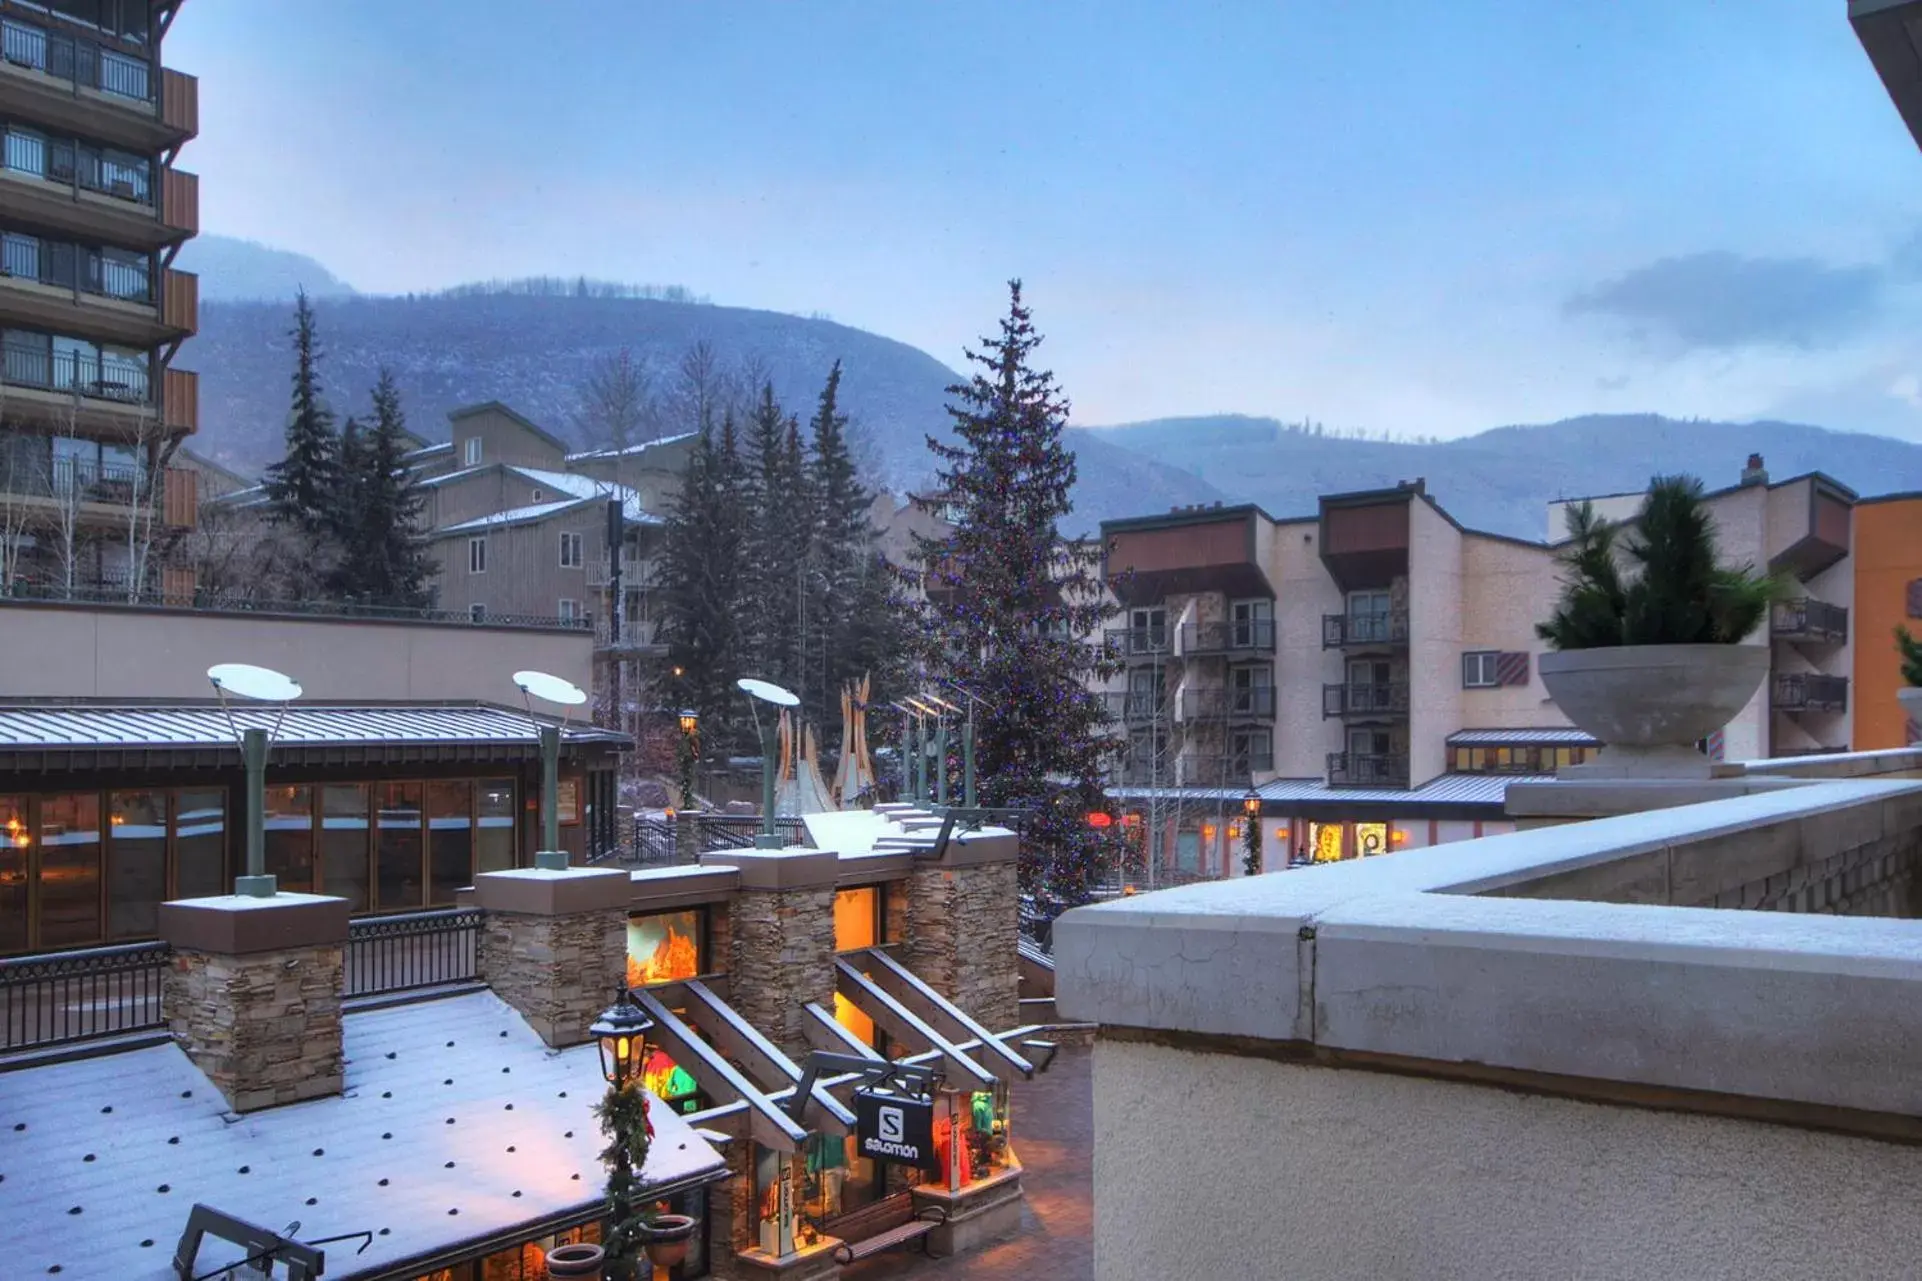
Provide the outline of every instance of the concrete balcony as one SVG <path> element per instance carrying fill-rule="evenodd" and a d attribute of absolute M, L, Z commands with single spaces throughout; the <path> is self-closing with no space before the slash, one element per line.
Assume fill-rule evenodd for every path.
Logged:
<path fill-rule="evenodd" d="M 1777 710 L 1788 712 L 1837 713 L 1847 710 L 1849 680 L 1845 677 L 1808 673 L 1787 673 L 1774 676 L 1771 694 L 1771 705 Z"/>
<path fill-rule="evenodd" d="M 1181 700 L 1181 719 L 1185 721 L 1210 720 L 1269 720 L 1275 716 L 1276 700 L 1274 687 L 1265 686 L 1243 687 L 1225 686 L 1212 688 L 1193 688 L 1182 691 Z"/>
<path fill-rule="evenodd" d="M 1171 653 L 1170 630 L 1167 626 L 1107 629 L 1104 633 L 1104 641 L 1110 652 L 1127 660 L 1147 660 L 1166 657 Z"/>
<path fill-rule="evenodd" d="M 156 82 L 149 62 L 92 40 L 33 21 L 17 5 L 9 8 L 0 24 L 0 115 L 68 129 L 79 135 L 146 154 L 175 149 L 198 134 L 198 86 L 196 77 L 163 67 Z"/>
<path fill-rule="evenodd" d="M 1847 608 L 1806 597 L 1777 603 L 1771 609 L 1771 636 L 1777 639 L 1806 644 L 1835 645 L 1846 643 L 1848 635 L 1849 612 Z"/>
<path fill-rule="evenodd" d="M 1276 644 L 1276 629 L 1274 621 L 1265 619 L 1184 625 L 1180 630 L 1181 652 L 1185 655 L 1273 654 Z"/>
<path fill-rule="evenodd" d="M 84 335 L 95 340 L 130 347 L 151 348 L 190 337 L 197 331 L 198 278 L 191 273 L 164 268 L 156 279 L 143 268 L 103 258 L 78 246 L 31 237 L 9 236 L 0 255 L 0 326 Z"/>
<path fill-rule="evenodd" d="M 78 237 L 144 252 L 178 245 L 198 233 L 198 176 L 166 166 L 158 171 L 158 200 L 153 184 L 117 176 L 94 157 L 82 156 L 61 166 L 50 165 L 44 176 L 11 168 L 0 168 L 0 199 L 11 215 L 32 224 L 61 228 Z"/>
<path fill-rule="evenodd" d="M 1409 786 L 1409 762 L 1406 754 L 1339 752 L 1328 754 L 1325 760 L 1329 787 L 1363 787 L 1405 789 Z"/>
<path fill-rule="evenodd" d="M 1914 918 L 1922 907 L 1922 780 L 1922 750 L 1749 764 L 1770 791 L 1120 899 L 1066 913 L 1053 926 L 1059 1017 L 1098 1025 L 1093 1130 L 1095 1249 L 1105 1281 L 1191 1276 L 1305 1275 L 1331 1281 L 1423 1277 L 1793 1278 L 1902 1276 L 1922 1248 L 1922 1230 L 1904 1210 L 1918 1181 L 1914 1141 L 1922 1130 L 1922 957 Z M 1143 1128 L 1134 1100 L 1197 1093 L 1180 1126 Z M 1342 1213 L 1359 1187 L 1419 1210 L 1414 1224 Z M 1234 1179 L 1205 1178 L 1229 1149 L 1242 1153 Z M 1247 1146 L 1252 1119 L 1287 1141 Z"/>
<path fill-rule="evenodd" d="M 1355 682 L 1323 685 L 1323 719 L 1337 717 L 1357 721 L 1407 719 L 1409 712 L 1409 684 L 1403 682 Z"/>
<path fill-rule="evenodd" d="M 1107 691 L 1103 697 L 1109 715 L 1113 720 L 1126 724 L 1144 724 L 1167 719 L 1170 711 L 1169 700 L 1165 691 L 1128 691 Z"/>

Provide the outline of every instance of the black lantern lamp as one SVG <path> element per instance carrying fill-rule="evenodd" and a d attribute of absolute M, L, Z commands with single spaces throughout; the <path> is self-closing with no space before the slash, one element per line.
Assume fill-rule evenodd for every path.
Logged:
<path fill-rule="evenodd" d="M 603 1072 L 608 1083 L 618 1090 L 629 1082 L 641 1079 L 648 1054 L 646 1035 L 654 1026 L 653 1021 L 634 1000 L 631 992 L 623 986 L 617 990 L 616 1001 L 601 1013 L 588 1032 L 599 1042 Z"/>
<path fill-rule="evenodd" d="M 1251 820 L 1258 819 L 1262 810 L 1262 799 L 1256 790 L 1250 789 L 1242 799 L 1242 807 L 1245 815 Z"/>
<path fill-rule="evenodd" d="M 690 708 L 681 710 L 678 715 L 679 729 L 684 736 L 692 737 L 697 732 L 699 721 L 698 711 Z"/>

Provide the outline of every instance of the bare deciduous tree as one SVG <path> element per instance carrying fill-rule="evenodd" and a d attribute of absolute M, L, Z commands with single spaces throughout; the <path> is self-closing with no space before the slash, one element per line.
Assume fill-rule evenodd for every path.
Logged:
<path fill-rule="evenodd" d="M 133 430 L 133 443 L 137 461 L 126 489 L 125 534 L 128 602 L 137 602 L 147 587 L 157 532 L 163 528 L 160 519 L 164 495 L 165 471 L 179 445 L 179 437 L 170 436 L 154 404 L 144 404 Z"/>
<path fill-rule="evenodd" d="M 84 545 L 82 537 L 81 506 L 97 480 L 98 468 L 82 462 L 77 445 L 82 440 L 78 428 L 78 398 L 67 403 L 51 444 L 50 489 L 53 502 L 52 525 L 55 557 L 63 595 L 71 596 L 79 582 Z M 65 451 L 59 446 L 62 440 L 69 442 Z"/>
<path fill-rule="evenodd" d="M 585 442 L 619 452 L 657 438 L 661 434 L 655 392 L 656 375 L 645 355 L 637 355 L 629 348 L 623 347 L 596 362 L 579 388 L 579 404 L 574 418 Z"/>

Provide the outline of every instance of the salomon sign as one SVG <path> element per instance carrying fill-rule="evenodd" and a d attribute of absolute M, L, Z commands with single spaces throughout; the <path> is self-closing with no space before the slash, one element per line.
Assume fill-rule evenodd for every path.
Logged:
<path fill-rule="evenodd" d="M 857 1119 L 857 1149 L 860 1156 L 885 1162 L 912 1166 L 931 1171 L 941 1169 L 933 1144 L 933 1106 L 930 1100 L 882 1092 L 857 1091 L 854 1096 Z"/>

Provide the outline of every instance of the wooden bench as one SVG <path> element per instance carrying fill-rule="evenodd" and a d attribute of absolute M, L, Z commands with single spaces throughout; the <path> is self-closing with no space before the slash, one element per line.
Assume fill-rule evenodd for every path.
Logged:
<path fill-rule="evenodd" d="M 823 1224 L 823 1231 L 843 1240 L 833 1253 L 837 1262 L 846 1265 L 893 1248 L 919 1243 L 924 1254 L 928 1252 L 927 1236 L 946 1219 L 946 1211 L 938 1206 L 927 1206 L 917 1211 L 910 1193 L 904 1192 L 840 1216 Z"/>

